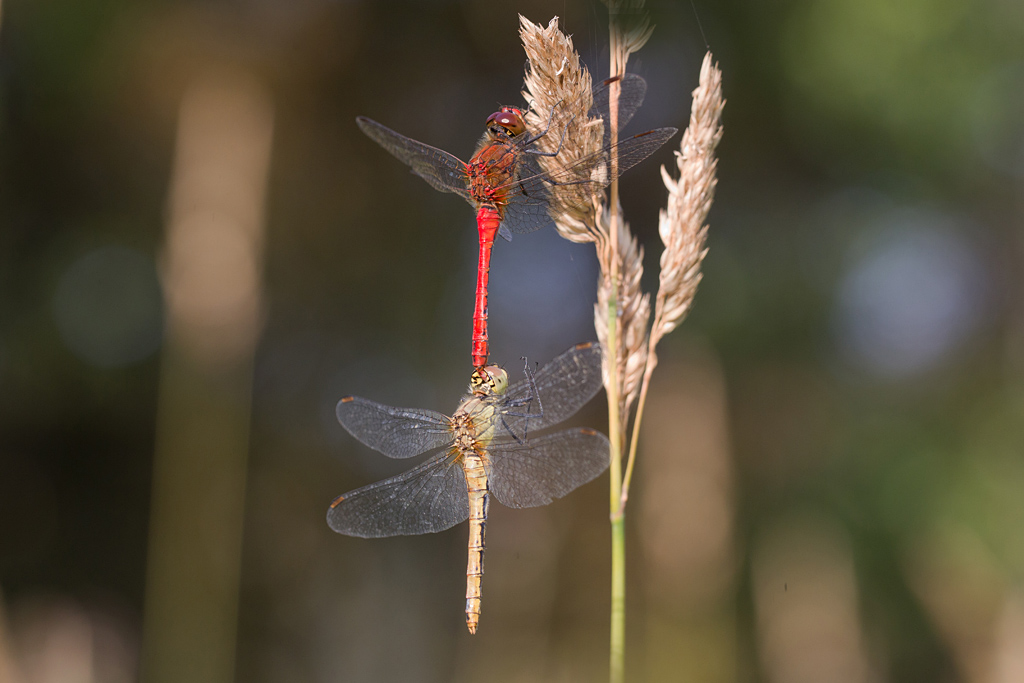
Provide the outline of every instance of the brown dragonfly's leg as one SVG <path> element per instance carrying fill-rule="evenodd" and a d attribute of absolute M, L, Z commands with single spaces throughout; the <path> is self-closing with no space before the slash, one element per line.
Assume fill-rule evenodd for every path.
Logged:
<path fill-rule="evenodd" d="M 488 503 L 488 486 L 486 473 L 482 459 L 478 454 L 472 453 L 465 456 L 463 460 L 469 498 L 469 533 L 466 598 L 466 620 L 469 633 L 476 634 L 481 608 L 481 581 L 483 573 L 483 557 L 485 545 L 485 531 Z"/>
<path fill-rule="evenodd" d="M 529 396 L 508 401 L 505 405 L 509 407 L 519 407 L 526 406 L 526 412 L 513 412 L 506 409 L 501 416 L 501 425 L 518 443 L 523 444 L 528 437 L 529 419 L 534 418 L 538 419 L 543 417 L 543 406 L 533 373 L 526 358 L 524 356 L 524 371 L 531 387 Z M 526 418 L 522 438 L 513 432 L 505 418 L 506 416 Z M 536 399 L 537 405 L 537 412 L 531 412 L 532 404 Z"/>

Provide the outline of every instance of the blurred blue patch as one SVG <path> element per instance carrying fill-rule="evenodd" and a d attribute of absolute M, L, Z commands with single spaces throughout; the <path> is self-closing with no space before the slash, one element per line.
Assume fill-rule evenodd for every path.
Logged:
<path fill-rule="evenodd" d="M 908 209 L 894 211 L 883 217 L 874 234 L 840 279 L 833 310 L 833 328 L 841 353 L 854 365 L 875 376 L 902 377 L 917 374 L 939 365 L 975 332 L 986 317 L 990 291 L 985 265 L 976 251 L 965 238 L 963 227 L 952 217 L 935 211 Z"/>

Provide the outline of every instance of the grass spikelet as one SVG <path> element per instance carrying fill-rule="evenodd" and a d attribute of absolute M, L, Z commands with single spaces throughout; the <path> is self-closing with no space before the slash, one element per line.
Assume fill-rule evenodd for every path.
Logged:
<path fill-rule="evenodd" d="M 721 91 L 721 71 L 712 62 L 709 52 L 702 63 L 699 85 L 693 92 L 693 102 L 689 125 L 684 133 L 676 159 L 679 176 L 676 180 L 662 166 L 662 178 L 669 192 L 667 207 L 659 213 L 659 232 L 665 248 L 660 261 L 661 266 L 659 288 L 655 306 L 655 320 L 650 339 L 652 349 L 664 335 L 674 330 L 690 310 L 701 276 L 701 264 L 707 252 L 705 246 L 708 227 L 705 222 L 712 203 L 717 182 L 715 150 L 722 136 L 721 115 L 724 104 Z"/>
<path fill-rule="evenodd" d="M 620 420 L 624 429 L 630 409 L 638 394 L 647 360 L 648 332 L 651 310 L 650 295 L 643 292 L 641 286 L 644 250 L 625 221 L 619 221 L 618 258 L 619 289 L 617 299 L 620 311 L 619 318 L 620 343 L 616 345 L 616 355 L 614 359 L 607 354 L 604 359 L 605 386 L 609 386 L 613 374 L 619 390 Z M 598 243 L 598 255 L 601 273 L 595 310 L 595 329 L 602 348 L 609 348 L 608 323 L 608 309 L 613 290 L 611 274 L 613 270 L 611 261 L 615 256 L 610 248 L 610 240 L 600 239 Z M 609 213 L 602 204 L 598 211 L 598 231 L 605 233 L 610 229 Z"/>
<path fill-rule="evenodd" d="M 525 117 L 528 128 L 534 131 L 548 129 L 549 133 L 535 144 L 544 153 L 559 150 L 557 155 L 549 157 L 539 156 L 537 160 L 543 171 L 555 173 L 600 150 L 603 137 L 603 121 L 599 118 L 589 118 L 588 113 L 593 104 L 591 76 L 575 52 L 571 38 L 559 30 L 557 16 L 545 28 L 520 16 L 520 33 L 530 65 L 525 78 L 523 96 L 531 106 Z M 565 191 L 553 199 L 550 212 L 561 235 L 574 242 L 593 242 L 596 238 L 592 231 L 596 223 L 596 208 L 589 185 L 579 185 L 576 196 Z"/>
<path fill-rule="evenodd" d="M 611 38 L 610 53 L 612 62 L 610 74 L 623 73 L 629 56 L 642 48 L 653 34 L 654 28 L 650 21 L 649 15 L 644 8 L 644 0 L 605 0 L 613 27 Z"/>

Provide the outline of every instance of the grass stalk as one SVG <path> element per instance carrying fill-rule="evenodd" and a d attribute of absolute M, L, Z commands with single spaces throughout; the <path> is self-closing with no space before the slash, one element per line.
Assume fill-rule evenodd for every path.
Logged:
<path fill-rule="evenodd" d="M 657 359 L 653 348 L 649 348 L 647 361 L 639 394 L 636 411 L 631 432 L 630 443 L 627 456 L 627 463 L 620 492 L 619 507 L 621 517 L 624 513 L 629 494 L 629 490 L 633 473 L 638 445 L 640 425 L 642 421 L 650 379 L 657 364 Z"/>
<path fill-rule="evenodd" d="M 620 427 L 618 382 L 612 381 L 607 388 L 609 421 L 610 461 L 610 510 L 612 563 L 611 568 L 610 657 L 610 683 L 622 683 L 624 672 L 625 634 L 625 538 L 624 519 L 620 508 L 622 476 L 622 436 Z M 618 305 L 618 298 L 613 295 L 610 299 L 608 309 L 608 331 L 609 347 L 619 342 L 616 328 Z"/>
<path fill-rule="evenodd" d="M 619 331 L 619 294 L 620 289 L 618 227 L 620 221 L 617 170 L 618 161 L 617 148 L 613 147 L 610 157 L 610 172 L 613 179 L 609 188 L 610 233 L 609 237 L 611 294 L 607 314 L 609 348 L 616 352 L 610 364 L 615 366 L 612 375 L 615 379 L 608 383 L 607 395 L 609 415 L 610 465 L 611 581 L 609 670 L 611 683 L 623 683 L 625 667 L 625 526 L 620 504 L 622 476 L 622 444 L 619 386 L 618 350 L 621 342 Z M 609 93 L 609 116 L 610 140 L 614 143 L 618 138 L 618 104 L 620 89 L 618 82 L 612 84 Z M 612 59 L 610 75 L 617 75 L 616 64 L 618 33 L 614 25 L 609 29 Z"/>

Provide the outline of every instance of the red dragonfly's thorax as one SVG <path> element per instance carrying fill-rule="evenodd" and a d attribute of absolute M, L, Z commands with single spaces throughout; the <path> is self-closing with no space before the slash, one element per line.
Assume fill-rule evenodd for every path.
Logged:
<path fill-rule="evenodd" d="M 518 151 L 517 144 L 525 133 L 525 124 L 522 111 L 513 107 L 503 107 L 500 111 L 493 114 L 487 119 L 487 130 L 467 168 L 470 186 L 470 192 L 476 202 L 493 205 L 501 215 L 508 200 L 507 191 L 515 179 L 515 169 Z"/>
<path fill-rule="evenodd" d="M 487 135 L 470 161 L 467 170 L 471 195 L 476 202 L 494 205 L 501 212 L 508 200 L 508 192 L 514 180 L 517 149 L 511 141 L 489 139 L 491 134 Z"/>

